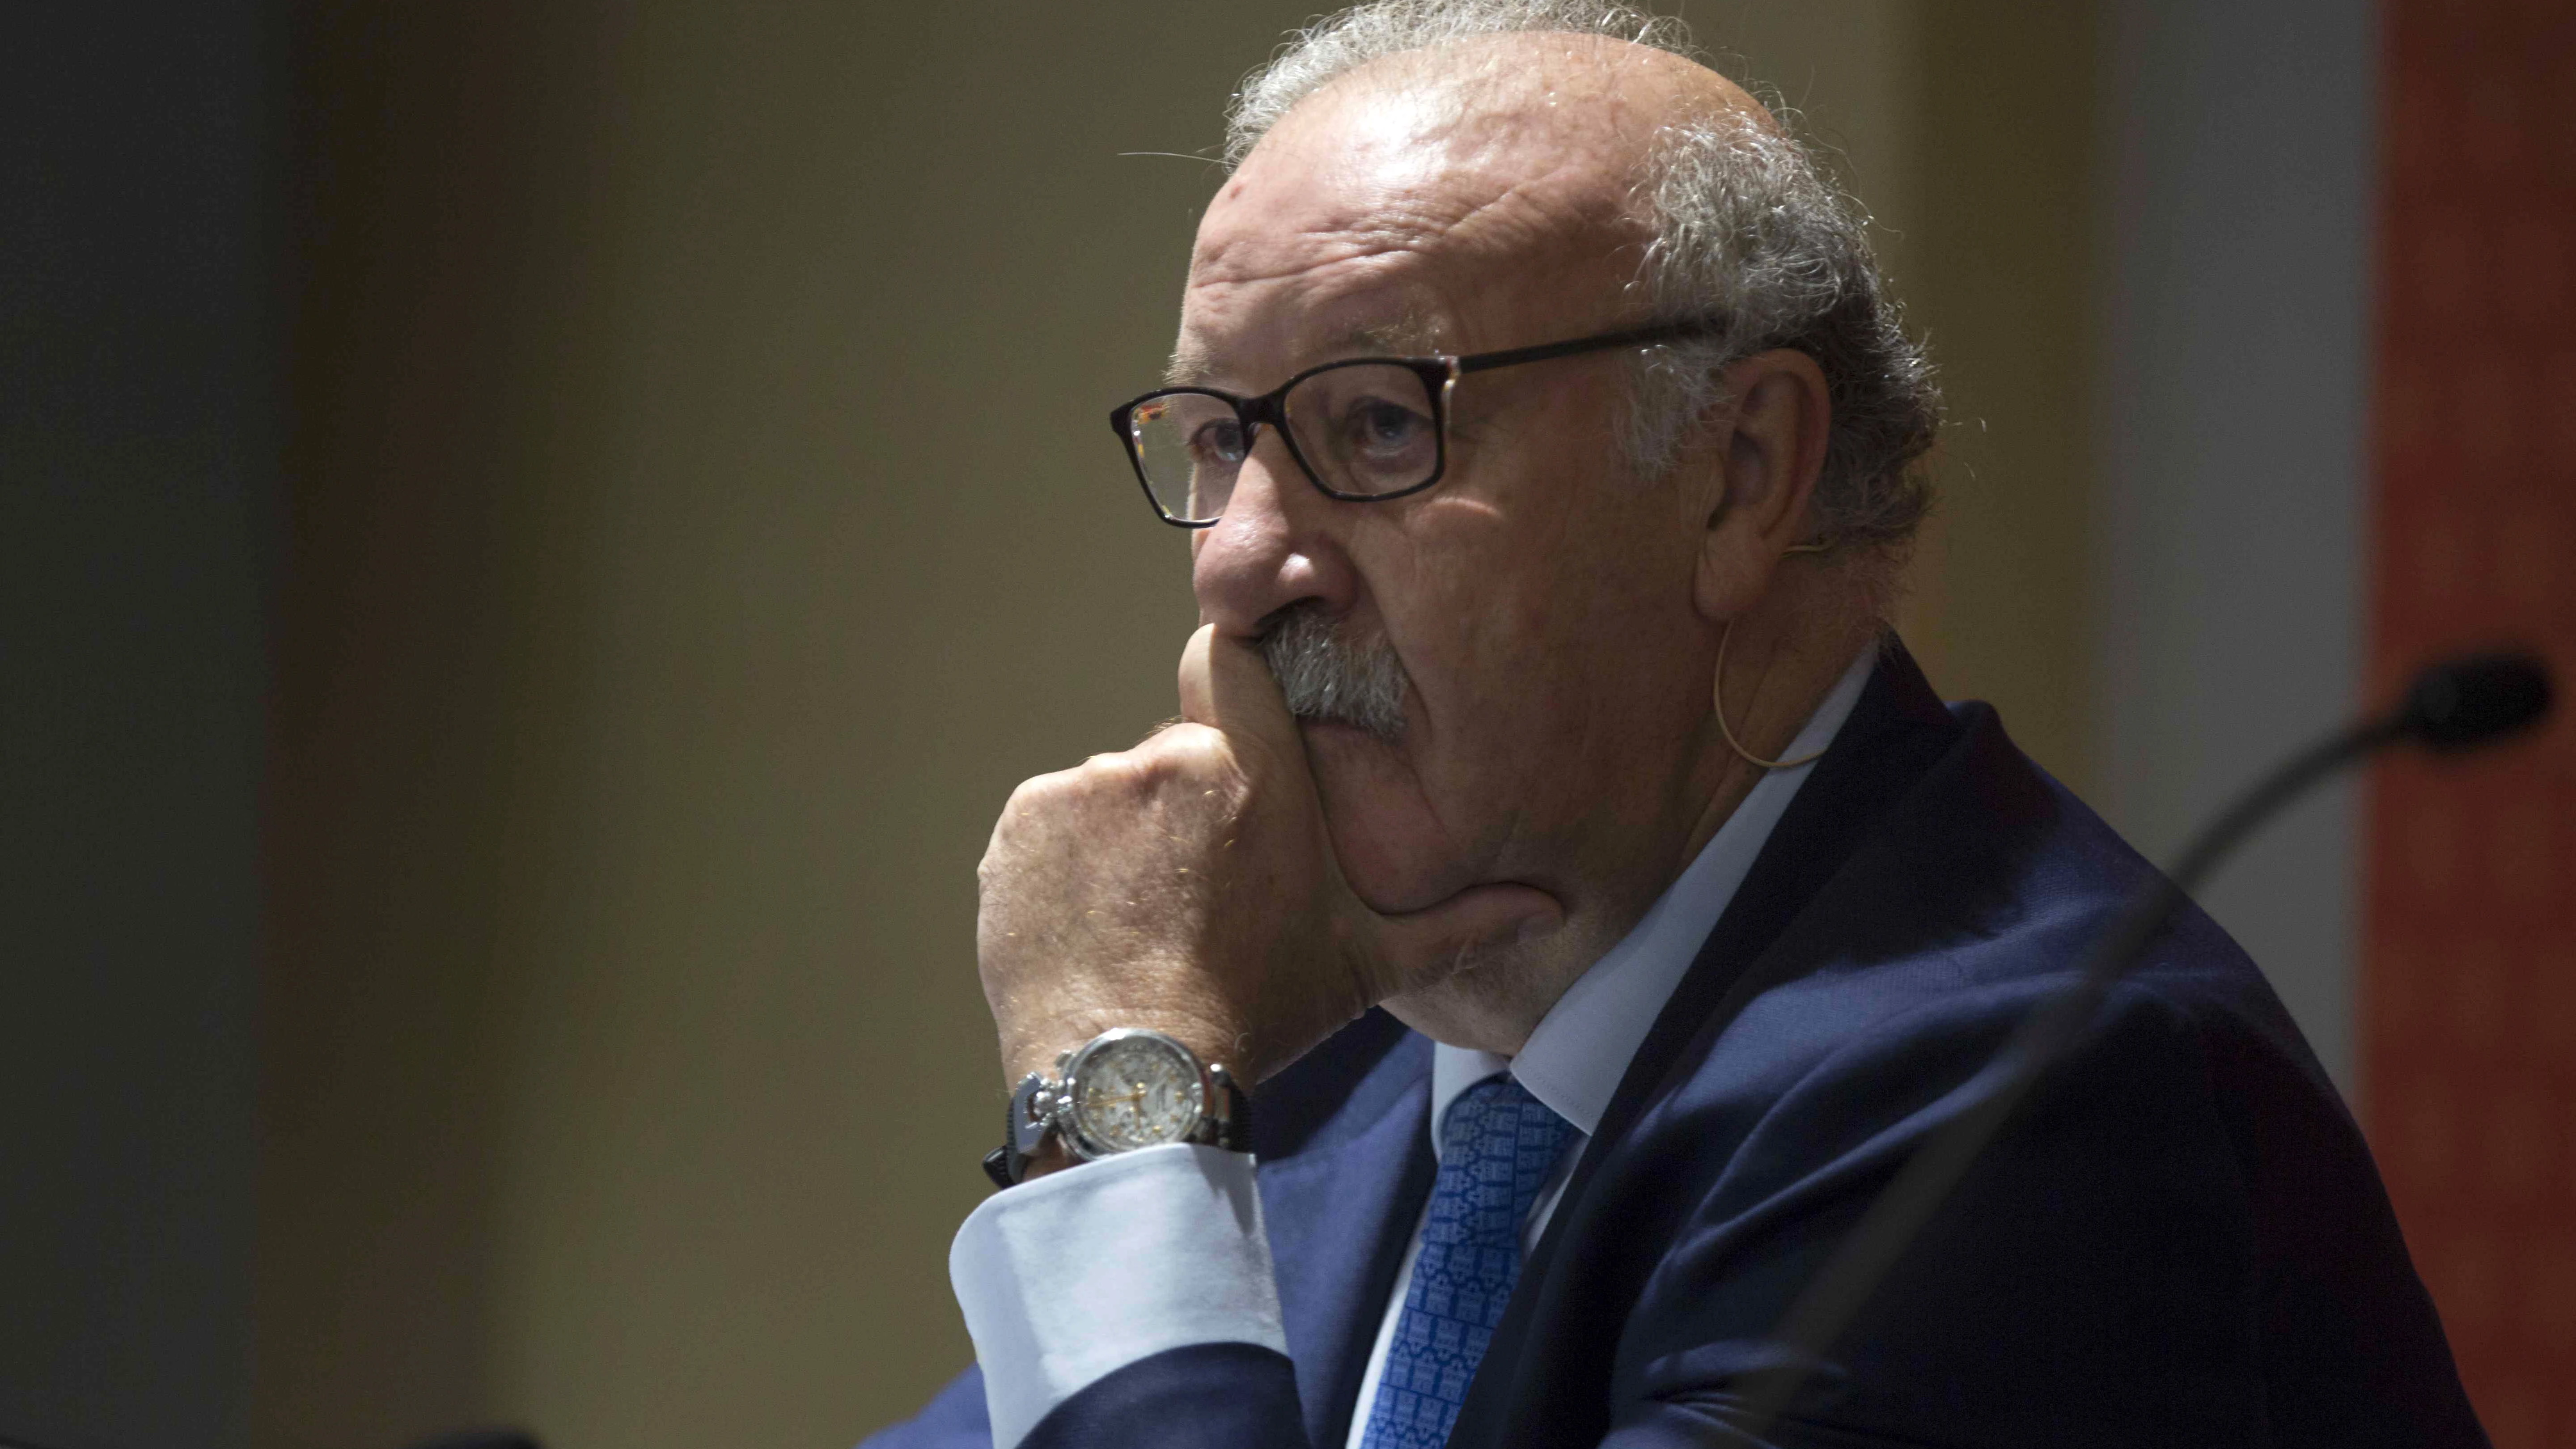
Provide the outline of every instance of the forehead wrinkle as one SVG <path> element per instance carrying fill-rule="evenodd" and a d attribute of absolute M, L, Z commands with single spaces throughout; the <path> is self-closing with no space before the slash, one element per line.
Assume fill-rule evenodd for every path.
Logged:
<path fill-rule="evenodd" d="M 1436 263 L 1444 254 L 1478 260 L 1535 254 L 1578 244 L 1597 219 L 1578 203 L 1549 203 L 1527 185 L 1516 185 L 1467 209 L 1452 226 L 1437 236 L 1418 234 L 1413 246 L 1352 252 L 1339 258 L 1302 267 L 1285 266 L 1248 275 L 1192 281 L 1192 292 L 1221 297 L 1238 289 L 1298 278 L 1309 279 L 1317 295 L 1300 300 L 1301 311 L 1329 307 L 1343 295 L 1384 284 L 1383 276 L 1365 276 L 1345 282 L 1338 275 L 1356 264 L 1405 257 Z M 1308 343 L 1297 367 L 1359 355 L 1423 356 L 1447 352 L 1448 319 L 1412 305 L 1399 317 L 1347 326 Z M 1200 336 L 1184 328 L 1166 373 L 1166 385 L 1189 385 L 1210 376 L 1216 361 Z M 1514 339 L 1487 340 L 1501 346 Z"/>
<path fill-rule="evenodd" d="M 1645 244 L 1625 168 L 1605 165 L 1599 154 L 1560 154 L 1535 167 L 1506 164 L 1526 157 L 1526 148 L 1510 148 L 1521 155 L 1486 155 L 1453 163 L 1425 187 L 1371 187 L 1359 195 L 1327 196 L 1316 220 L 1272 231 L 1237 225 L 1203 237 L 1191 270 L 1190 292 L 1220 296 L 1233 287 L 1330 275 L 1344 265 L 1376 259 L 1393 266 L 1411 258 L 1426 266 L 1481 265 L 1534 260 L 1542 254 L 1593 254 Z"/>
<path fill-rule="evenodd" d="M 1587 183 L 1575 168 L 1560 168 L 1547 175 L 1514 182 L 1468 209 L 1440 237 L 1441 246 L 1481 258 L 1530 257 L 1553 250 L 1580 249 L 1593 253 L 1603 249 L 1594 240 L 1617 246 L 1643 245 L 1644 237 L 1634 234 L 1624 196 Z M 1565 184 L 1569 170 L 1573 172 L 1573 184 Z"/>
<path fill-rule="evenodd" d="M 1355 267 L 1377 272 L 1415 260 L 1433 265 L 1452 255 L 1480 260 L 1582 244 L 1587 233 L 1598 233 L 1624 218 L 1619 198 L 1587 183 L 1582 168 L 1568 164 L 1538 176 L 1512 181 L 1485 195 L 1460 187 L 1438 196 L 1410 195 L 1383 199 L 1383 205 L 1283 236 L 1248 231 L 1220 236 L 1203 248 L 1188 285 L 1191 294 L 1220 297 L 1241 288 L 1294 280 L 1327 293 L 1383 284 L 1383 277 L 1369 275 L 1345 284 L 1339 275 Z M 1414 342 L 1430 338 L 1439 328 L 1417 315 L 1392 324 L 1376 324 L 1335 337 L 1335 341 Z M 1187 338 L 1175 355 L 1175 368 L 1199 360 Z M 1333 299 L 1328 296 L 1308 302 L 1319 306 Z"/>
<path fill-rule="evenodd" d="M 1354 295 L 1390 288 L 1389 270 L 1401 270 L 1417 252 L 1405 248 L 1353 248 L 1338 256 L 1217 279 L 1194 275 L 1187 291 L 1199 304 L 1189 308 L 1166 373 L 1166 385 L 1180 386 L 1200 384 L 1220 372 L 1219 361 L 1203 335 L 1189 324 L 1213 307 L 1220 311 L 1228 294 L 1273 283 L 1288 283 L 1299 292 L 1294 309 L 1303 314 L 1323 311 Z M 1322 337 L 1302 339 L 1297 346 L 1296 368 L 1342 357 L 1394 350 L 1431 351 L 1446 326 L 1445 318 L 1396 292 L 1400 313 L 1349 325 Z"/>
<path fill-rule="evenodd" d="M 1285 232 L 1229 231 L 1203 241 L 1192 261 L 1189 287 L 1222 286 L 1277 280 L 1326 266 L 1397 253 L 1419 253 L 1433 248 L 1458 223 L 1482 205 L 1418 194 L 1384 195 L 1337 208 L 1333 214 Z"/>

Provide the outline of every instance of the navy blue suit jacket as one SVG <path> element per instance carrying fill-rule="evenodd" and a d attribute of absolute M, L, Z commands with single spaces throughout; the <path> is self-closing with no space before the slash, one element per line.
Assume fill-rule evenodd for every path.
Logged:
<path fill-rule="evenodd" d="M 1738 1382 L 1771 1359 L 1765 1335 L 1907 1153 L 1964 1104 L 1968 1081 L 2153 869 L 2010 743 L 1986 706 L 1943 707 L 1893 644 L 1847 725 L 1803 787 L 1635 1058 L 1529 1261 L 1452 1437 L 1458 1447 L 1740 1444 Z M 2485 1444 L 2357 1128 L 2258 970 L 2196 909 L 2181 917 L 2111 1000 L 2095 1035 L 1988 1154 L 1770 1437 L 1808 1446 L 2464 1446 Z M 1260 1178 L 1290 1353 L 1237 1344 L 1180 1348 L 1123 1368 L 1063 1403 L 1024 1440 L 1029 1449 L 1199 1445 L 1340 1449 L 1383 1308 L 1434 1171 L 1426 1137 L 1430 1043 L 1373 1011 L 1262 1088 L 1255 1102 Z M 913 1420 L 869 1441 L 871 1449 L 980 1449 L 988 1443 L 980 1380 L 972 1370 Z"/>

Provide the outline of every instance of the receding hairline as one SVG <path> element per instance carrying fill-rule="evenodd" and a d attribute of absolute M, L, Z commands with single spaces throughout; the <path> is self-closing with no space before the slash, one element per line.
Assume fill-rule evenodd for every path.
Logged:
<path fill-rule="evenodd" d="M 1771 113 L 1734 82 L 1691 55 L 1609 36 L 1573 31 L 1520 31 L 1467 36 L 1377 56 L 1331 77 L 1283 111 L 1233 169 L 1248 167 L 1271 135 L 1284 131 L 1301 115 L 1311 119 L 1372 95 L 1447 91 L 1463 95 L 1466 110 L 1490 114 L 1531 110 L 1533 84 L 1542 96 L 1556 96 L 1569 80 L 1614 77 L 1587 94 L 1632 113 L 1639 124 L 1606 150 L 1633 153 L 1613 163 L 1602 178 L 1608 188 L 1627 193 L 1665 126 L 1716 119 L 1727 125 L 1781 131 Z M 1428 355 L 1442 350 L 1445 330 L 1441 319 L 1418 315 L 1346 329 L 1318 343 L 1320 360 L 1365 355 Z M 1203 386 L 1213 377 L 1215 360 L 1184 330 L 1165 369 L 1165 386 Z M 1645 97 L 1614 94 L 1617 78 L 1652 71 L 1654 92 Z M 1562 59 L 1556 66 L 1509 64 L 1514 54 L 1535 48 Z"/>
<path fill-rule="evenodd" d="M 1469 35 L 1372 57 L 1329 77 L 1280 113 L 1261 133 L 1263 141 L 1326 98 L 1345 100 L 1372 89 L 1382 92 L 1446 92 L 1461 98 L 1463 112 L 1493 114 L 1526 108 L 1530 86 L 1550 97 L 1568 80 L 1607 77 L 1612 82 L 1588 97 L 1639 113 L 1646 126 L 1635 142 L 1642 148 L 1664 125 L 1716 121 L 1785 137 L 1789 134 L 1770 110 L 1743 87 L 1693 54 L 1610 35 L 1566 30 L 1528 30 Z M 1650 78 L 1659 94 L 1637 95 L 1639 76 Z M 1239 167 L 1261 148 L 1258 141 L 1236 163 Z"/>

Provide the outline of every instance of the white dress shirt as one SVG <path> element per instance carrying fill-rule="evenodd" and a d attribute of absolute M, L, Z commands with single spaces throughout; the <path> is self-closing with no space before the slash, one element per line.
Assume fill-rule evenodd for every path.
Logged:
<path fill-rule="evenodd" d="M 1252 1158 L 1204 1146 L 1172 1145 L 1107 1158 L 1032 1180 L 987 1199 L 967 1218 L 950 1250 L 952 1282 L 983 1369 L 995 1449 L 1012 1449 L 1052 1408 L 1101 1377 L 1156 1353 L 1196 1343 L 1240 1342 L 1287 1350 Z M 1632 1058 L 1812 767 L 1769 771 L 1625 938 L 1566 990 L 1514 1058 L 1435 1043 L 1429 1135 L 1436 1156 L 1444 1110 L 1469 1086 L 1504 1069 L 1589 1142 Z M 1782 755 L 1795 760 L 1831 744 L 1868 681 L 1878 652 L 1874 643 L 1853 662 Z M 1355 1406 L 1348 1445 L 1359 1448 L 1421 1240 L 1418 1222 L 1383 1315 Z M 1541 1235 L 1581 1149 L 1568 1151 L 1522 1227 L 1525 1249 Z"/>

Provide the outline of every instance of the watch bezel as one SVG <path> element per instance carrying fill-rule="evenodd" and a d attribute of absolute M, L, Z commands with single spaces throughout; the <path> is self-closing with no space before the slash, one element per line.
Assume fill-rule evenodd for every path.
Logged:
<path fill-rule="evenodd" d="M 1067 1056 L 1060 1070 L 1056 1122 L 1061 1137 L 1075 1157 L 1086 1161 L 1154 1146 L 1194 1141 L 1209 1121 L 1216 1094 L 1210 1066 L 1185 1044 L 1166 1034 L 1147 1028 L 1116 1028 L 1100 1034 Z M 1163 1141 L 1131 1147 L 1112 1144 L 1095 1134 L 1082 1109 L 1085 1070 L 1111 1049 L 1141 1038 L 1176 1056 L 1190 1070 L 1192 1099 L 1189 1117 L 1179 1132 Z"/>

